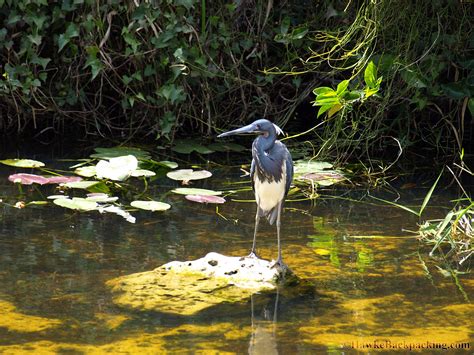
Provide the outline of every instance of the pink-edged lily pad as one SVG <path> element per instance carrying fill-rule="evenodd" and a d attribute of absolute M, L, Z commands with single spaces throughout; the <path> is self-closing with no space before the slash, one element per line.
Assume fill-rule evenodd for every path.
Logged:
<path fill-rule="evenodd" d="M 38 175 L 32 174 L 22 173 L 17 174 L 9 175 L 8 180 L 15 183 L 19 183 L 25 185 L 30 185 L 34 183 L 42 185 L 47 184 L 56 184 L 81 181 L 82 179 L 81 177 L 73 176 L 62 176 L 46 177 Z"/>
<path fill-rule="evenodd" d="M 205 203 L 222 204 L 226 202 L 227 201 L 223 198 L 218 196 L 198 195 L 187 195 L 184 197 L 188 200 L 195 202 L 201 203 Z"/>

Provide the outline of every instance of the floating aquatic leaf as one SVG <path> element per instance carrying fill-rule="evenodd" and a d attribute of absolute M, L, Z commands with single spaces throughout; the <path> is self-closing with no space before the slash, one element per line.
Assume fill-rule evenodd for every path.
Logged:
<path fill-rule="evenodd" d="M 219 196 L 207 195 L 186 195 L 185 198 L 191 201 L 201 203 L 205 203 L 222 204 L 226 202 L 227 201 L 223 198 Z"/>
<path fill-rule="evenodd" d="M 14 174 L 9 176 L 9 181 L 16 183 L 20 183 L 24 185 L 30 185 L 36 183 L 41 185 L 48 184 L 55 184 L 81 181 L 82 178 L 74 176 L 63 176 L 45 177 L 40 175 L 20 173 L 21 174 Z"/>
<path fill-rule="evenodd" d="M 135 147 L 130 147 L 118 146 L 120 147 L 104 148 L 95 148 L 95 153 L 90 155 L 90 157 L 94 158 L 107 159 L 124 156 L 131 155 L 135 156 L 137 159 L 144 160 L 151 159 L 151 155 L 147 152 Z"/>
<path fill-rule="evenodd" d="M 69 188 L 88 189 L 97 184 L 102 183 L 99 181 L 79 181 L 77 182 L 71 182 L 63 184 L 64 187 Z"/>
<path fill-rule="evenodd" d="M 136 170 L 138 166 L 138 161 L 136 157 L 132 155 L 128 155 L 108 159 L 110 161 L 101 160 L 96 166 L 96 176 L 99 178 L 104 178 L 113 180 L 118 181 L 122 181 L 126 179 L 131 176 L 132 172 Z"/>
<path fill-rule="evenodd" d="M 131 201 L 131 206 L 141 209 L 145 210 L 156 211 L 162 211 L 167 210 L 171 207 L 169 204 L 161 202 L 155 201 L 143 201 L 137 200 L 132 202 Z"/>
<path fill-rule="evenodd" d="M 49 203 L 46 201 L 31 201 L 27 203 L 26 206 L 33 205 L 45 205 Z"/>
<path fill-rule="evenodd" d="M 194 188 L 177 188 L 171 191 L 178 194 L 189 195 L 194 195 L 213 196 L 220 195 L 223 193 L 220 191 L 215 191 L 206 189 Z"/>
<path fill-rule="evenodd" d="M 220 142 L 218 143 L 214 143 L 208 146 L 209 149 L 220 152 L 226 152 L 230 151 L 239 152 L 245 151 L 247 148 L 241 145 L 235 143 L 227 142 Z"/>
<path fill-rule="evenodd" d="M 312 160 L 313 161 L 302 160 L 299 160 L 295 161 L 294 166 L 295 175 L 309 173 L 326 170 L 326 169 L 330 169 L 334 166 L 331 163 Z"/>
<path fill-rule="evenodd" d="M 186 181 L 193 180 L 204 179 L 212 176 L 211 172 L 205 170 L 195 171 L 192 169 L 182 169 L 173 171 L 167 173 L 167 177 L 171 179 L 180 181 L 182 180 Z"/>
<path fill-rule="evenodd" d="M 56 199 L 65 199 L 69 198 L 68 196 L 64 195 L 49 195 L 51 196 L 47 196 L 47 199 L 53 200 Z"/>
<path fill-rule="evenodd" d="M 139 169 L 132 171 L 131 176 L 136 177 L 148 177 L 155 176 L 156 174 L 155 172 L 148 170 L 142 169 Z"/>
<path fill-rule="evenodd" d="M 39 161 L 27 159 L 8 159 L 4 160 L 0 160 L 0 163 L 10 166 L 24 168 L 36 168 L 45 166 L 45 164 Z"/>
<path fill-rule="evenodd" d="M 336 171 L 325 171 L 321 172 L 307 173 L 300 176 L 297 178 L 303 180 L 303 179 L 310 180 L 322 186 L 330 186 L 338 182 L 345 180 L 345 177 L 340 173 Z"/>
<path fill-rule="evenodd" d="M 111 205 L 105 207 L 99 206 L 98 211 L 101 213 L 113 213 L 118 215 L 126 219 L 127 221 L 131 223 L 135 223 L 136 219 L 135 217 L 134 217 L 129 213 L 125 211 L 119 207 L 117 206 Z"/>
<path fill-rule="evenodd" d="M 209 154 L 214 152 L 214 151 L 202 145 L 195 141 L 191 140 L 175 140 L 175 146 L 171 149 L 174 151 L 178 153 L 187 154 L 189 154 L 195 151 L 202 154 Z"/>
<path fill-rule="evenodd" d="M 111 197 L 107 194 L 103 193 L 90 193 L 88 194 L 87 195 L 86 200 L 98 202 L 107 203 L 114 202 L 118 200 L 118 197 Z"/>
<path fill-rule="evenodd" d="M 95 165 L 93 166 L 87 166 L 79 167 L 76 169 L 74 171 L 75 174 L 85 177 L 92 177 L 96 175 L 96 167 Z"/>
<path fill-rule="evenodd" d="M 312 161 L 299 160 L 295 162 L 295 179 L 303 181 L 311 181 L 311 182 L 321 186 L 330 186 L 338 182 L 345 180 L 345 178 L 342 172 L 338 170 L 330 169 L 334 166 L 330 163 L 326 162 Z"/>
<path fill-rule="evenodd" d="M 37 175 L 31 174 L 25 174 L 21 173 L 19 174 L 15 174 L 8 176 L 8 180 L 15 183 L 19 183 L 25 185 L 30 185 L 34 183 L 41 184 L 41 185 L 46 184 L 48 180 L 45 177 Z"/>
<path fill-rule="evenodd" d="M 178 163 L 171 161 L 158 161 L 160 162 L 156 162 L 161 165 L 162 165 L 171 169 L 174 169 L 178 167 Z"/>
<path fill-rule="evenodd" d="M 83 198 L 77 198 L 75 197 L 71 199 L 67 198 L 68 199 L 54 199 L 53 201 L 56 205 L 67 208 L 75 210 L 86 211 L 96 210 L 99 206 L 96 202 L 87 200 Z"/>

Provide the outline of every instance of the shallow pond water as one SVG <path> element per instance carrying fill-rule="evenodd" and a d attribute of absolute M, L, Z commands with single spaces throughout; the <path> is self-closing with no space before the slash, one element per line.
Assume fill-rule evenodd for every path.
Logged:
<path fill-rule="evenodd" d="M 167 192 L 175 183 L 162 177 L 149 185 L 151 195 L 173 205 L 167 212 L 134 212 L 138 222 L 132 225 L 116 215 L 101 215 L 95 212 L 78 213 L 55 206 L 32 206 L 19 210 L 2 204 L 0 217 L 0 352 L 142 353 L 183 352 L 282 354 L 326 352 L 337 353 L 378 350 L 430 350 L 471 345 L 470 350 L 450 349 L 450 353 L 472 351 L 474 311 L 471 303 L 474 281 L 472 275 L 445 276 L 428 256 L 429 249 L 403 229 L 415 230 L 418 219 L 399 209 L 330 198 L 287 203 L 283 216 L 282 239 L 284 260 L 300 279 L 300 284 L 283 286 L 272 292 L 255 294 L 239 303 L 216 305 L 190 315 L 130 310 L 115 305 L 107 281 L 122 275 L 149 270 L 172 260 L 187 260 L 201 257 L 210 251 L 239 256 L 248 254 L 253 233 L 254 203 L 230 201 L 219 207 L 194 203 Z M 260 256 L 270 259 L 276 257 L 276 236 L 273 228 L 264 226 L 258 236 L 257 245 Z M 238 167 L 219 171 L 212 179 L 195 183 L 196 187 L 218 188 L 241 180 Z M 20 198 L 18 188 L 6 180 L 15 169 L 0 166 L 0 199 Z M 54 187 L 23 187 L 24 195 L 54 192 Z M 418 192 L 403 192 L 401 197 L 418 204 L 426 190 Z M 440 217 L 441 210 L 431 209 L 428 213 Z M 332 191 L 333 196 L 347 196 L 345 192 Z M 239 199 L 251 198 L 251 194 L 243 192 Z M 357 198 L 358 191 L 352 191 L 350 197 Z"/>

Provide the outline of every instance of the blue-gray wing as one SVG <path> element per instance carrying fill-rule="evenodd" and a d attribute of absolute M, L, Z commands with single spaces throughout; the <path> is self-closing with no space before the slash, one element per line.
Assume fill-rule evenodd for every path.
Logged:
<path fill-rule="evenodd" d="M 254 184 L 255 165 L 255 159 L 252 159 L 250 173 L 251 182 L 252 186 L 252 190 L 255 191 Z"/>
<path fill-rule="evenodd" d="M 286 150 L 286 180 L 285 195 L 287 194 L 290 188 L 294 173 L 294 170 L 293 163 L 291 155 L 287 149 Z"/>

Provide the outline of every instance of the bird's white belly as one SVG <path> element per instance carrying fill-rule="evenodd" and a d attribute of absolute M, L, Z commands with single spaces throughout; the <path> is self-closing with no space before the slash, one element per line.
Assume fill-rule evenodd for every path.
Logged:
<path fill-rule="evenodd" d="M 283 172 L 282 177 L 279 182 L 274 181 L 270 182 L 266 181 L 261 181 L 256 177 L 254 184 L 256 200 L 257 203 L 263 211 L 269 211 L 279 204 L 278 203 L 283 200 L 285 192 L 286 184 L 285 178 L 286 176 L 286 167 L 283 162 Z"/>

